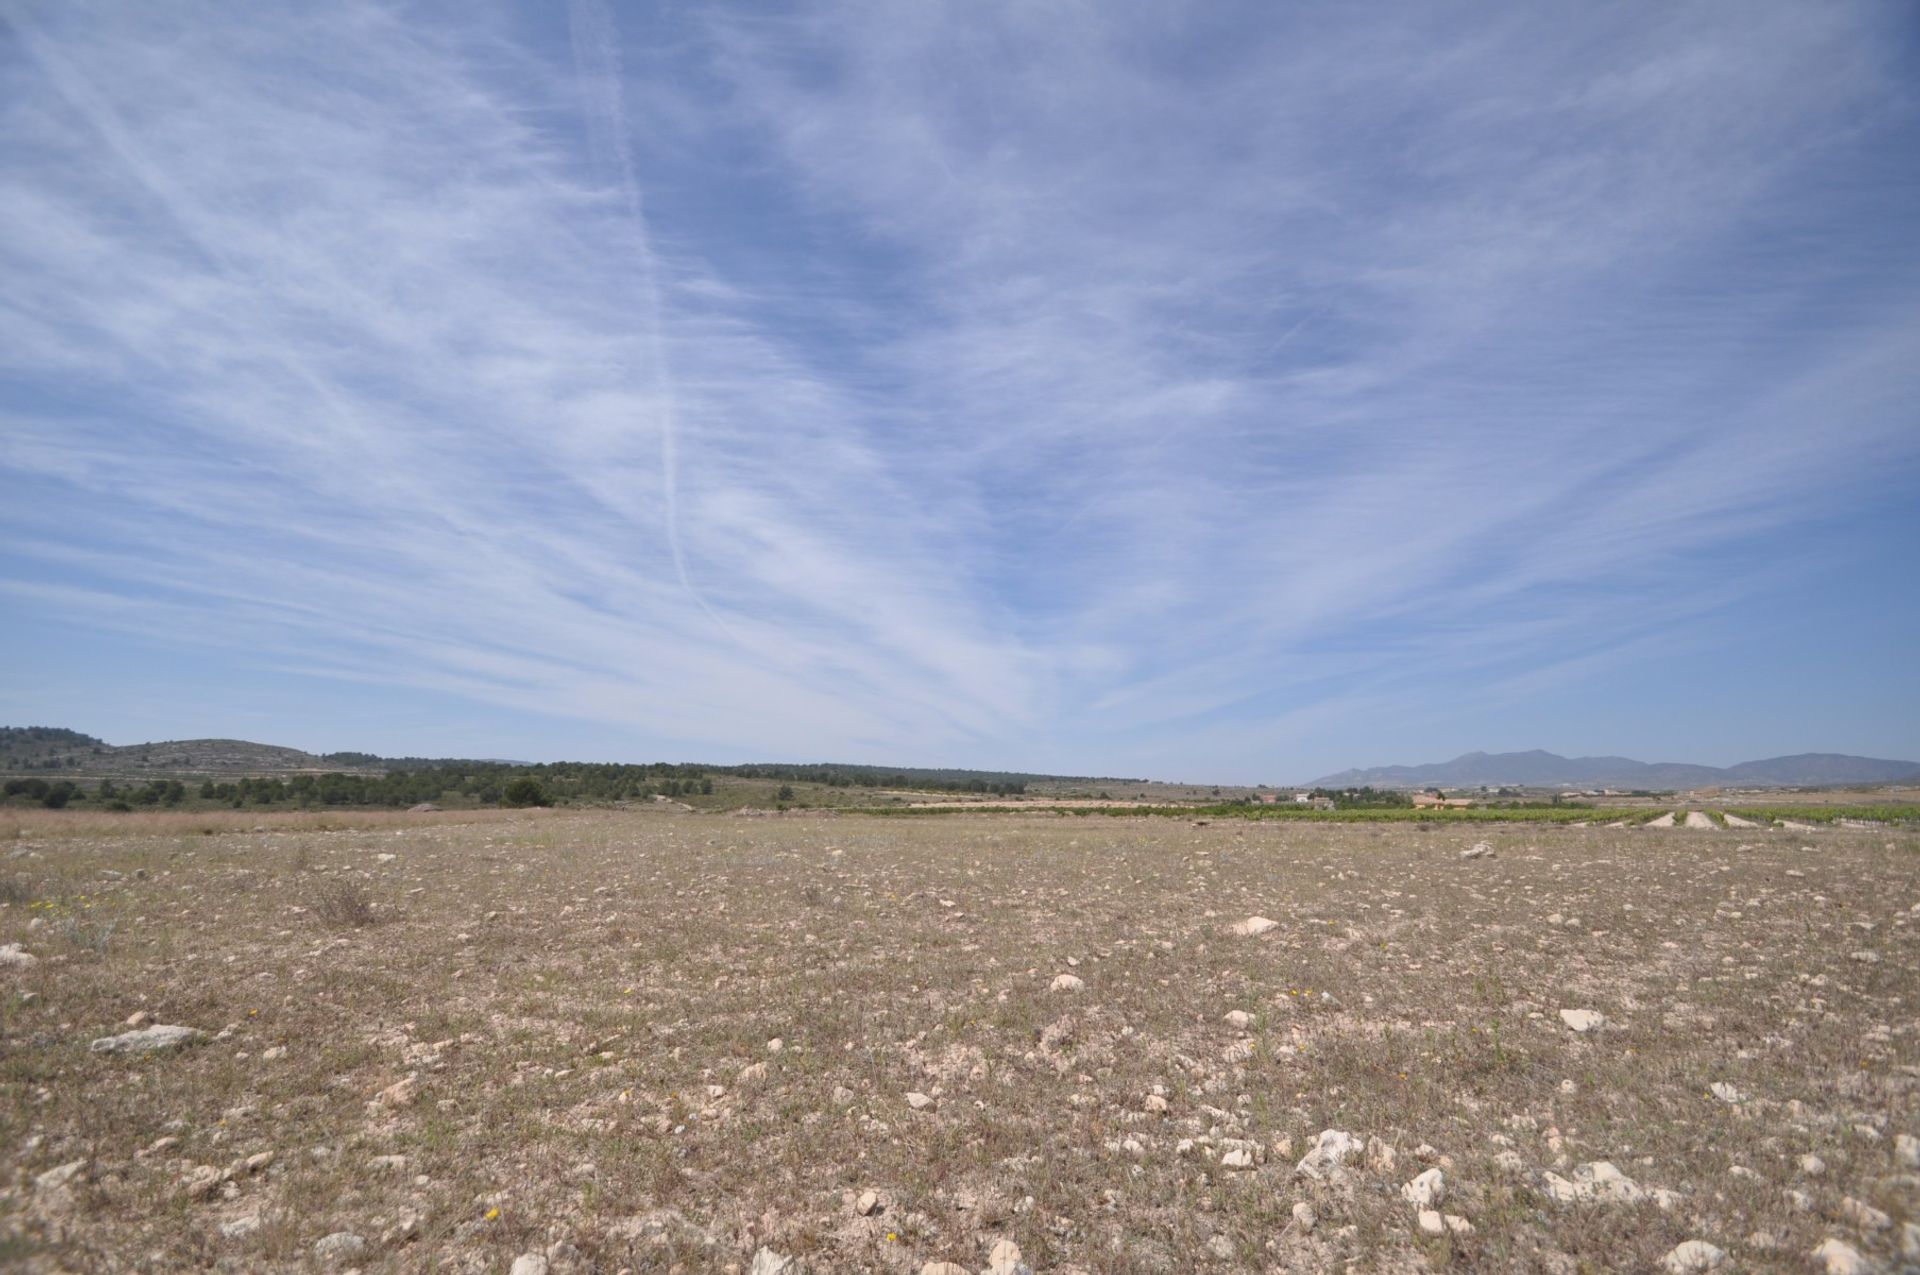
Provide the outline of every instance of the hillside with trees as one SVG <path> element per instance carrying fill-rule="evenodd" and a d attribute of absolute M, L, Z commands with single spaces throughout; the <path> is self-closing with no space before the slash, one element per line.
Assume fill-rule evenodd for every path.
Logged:
<path fill-rule="evenodd" d="M 4 799 L 11 804 L 62 805 L 79 802 L 123 808 L 220 805 L 235 808 L 284 806 L 404 808 L 424 802 L 464 804 L 612 803 L 663 800 L 720 808 L 753 804 L 857 805 L 889 800 L 890 791 L 1022 797 L 1032 784 L 1134 785 L 1139 780 L 835 763 L 524 763 L 489 760 L 387 758 L 367 752 L 310 753 L 297 749 L 230 739 L 202 739 L 115 746 L 81 732 L 47 727 L 0 727 L 0 771 L 19 776 L 6 780 Z"/>

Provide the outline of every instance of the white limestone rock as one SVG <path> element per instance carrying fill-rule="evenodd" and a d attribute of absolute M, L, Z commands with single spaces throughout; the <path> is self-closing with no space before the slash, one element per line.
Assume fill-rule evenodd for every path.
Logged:
<path fill-rule="evenodd" d="M 1662 1260 L 1662 1267 L 1672 1275 L 1695 1275 L 1715 1269 L 1725 1261 L 1727 1256 L 1725 1251 L 1708 1242 L 1696 1239 L 1686 1241 L 1674 1247 Z"/>
<path fill-rule="evenodd" d="M 193 1028 L 179 1025 L 153 1025 L 118 1035 L 93 1040 L 90 1046 L 91 1052 L 107 1054 L 132 1054 L 157 1052 L 178 1048 L 203 1038 L 205 1033 Z"/>

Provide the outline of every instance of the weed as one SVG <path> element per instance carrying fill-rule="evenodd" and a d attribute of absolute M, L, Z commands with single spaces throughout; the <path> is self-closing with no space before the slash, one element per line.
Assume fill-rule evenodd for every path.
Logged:
<path fill-rule="evenodd" d="M 335 878 L 322 883 L 315 897 L 312 912 L 325 924 L 336 927 L 364 927 L 375 923 L 376 915 L 371 895 L 363 884 L 346 878 Z"/>

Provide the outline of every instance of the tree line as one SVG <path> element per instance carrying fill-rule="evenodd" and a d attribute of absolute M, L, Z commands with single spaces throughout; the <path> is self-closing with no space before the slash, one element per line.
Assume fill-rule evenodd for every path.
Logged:
<path fill-rule="evenodd" d="M 590 803 L 713 795 L 716 776 L 780 782 L 778 801 L 792 801 L 794 782 L 834 787 L 890 787 L 1000 795 L 1025 794 L 1025 780 L 986 774 L 960 774 L 938 779 L 868 767 L 749 765 L 727 767 L 679 763 L 550 763 L 522 766 L 505 763 L 463 762 L 392 769 L 383 774 L 332 772 L 281 777 L 251 776 L 230 780 L 207 777 L 193 787 L 179 779 L 157 779 L 122 787 L 107 779 L 90 789 L 72 780 L 49 781 L 38 777 L 7 780 L 4 795 L 11 804 L 36 804 L 58 809 L 72 802 L 94 802 L 112 809 L 178 806 L 191 794 L 201 800 L 236 807 L 288 805 L 311 806 L 403 807 L 455 797 L 483 804 L 545 805 L 556 801 Z"/>
<path fill-rule="evenodd" d="M 11 805 L 36 805 L 51 809 L 62 809 L 74 802 L 93 801 L 114 810 L 128 810 L 138 806 L 179 806 L 187 797 L 187 788 L 181 781 L 157 779 L 123 789 L 116 785 L 109 778 L 90 791 L 71 779 L 52 781 L 32 777 L 7 780 L 0 790 L 0 796 Z"/>

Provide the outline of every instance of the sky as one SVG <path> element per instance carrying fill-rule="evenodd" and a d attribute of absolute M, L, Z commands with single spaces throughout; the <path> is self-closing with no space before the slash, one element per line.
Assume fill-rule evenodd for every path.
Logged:
<path fill-rule="evenodd" d="M 119 743 L 216 735 L 324 750 L 555 760 L 854 761 L 1249 783 L 1525 747 L 1718 764 L 1805 750 L 1920 758 L 1920 12 L 1904 2 L 1237 4 L 839 1 L 802 4 L 0 2 L 0 723 L 71 726 Z"/>

